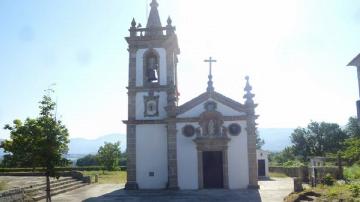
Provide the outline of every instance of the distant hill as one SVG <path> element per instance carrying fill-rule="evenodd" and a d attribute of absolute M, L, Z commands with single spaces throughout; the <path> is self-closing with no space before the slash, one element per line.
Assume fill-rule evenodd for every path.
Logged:
<path fill-rule="evenodd" d="M 262 149 L 270 151 L 280 151 L 284 149 L 287 146 L 291 145 L 290 136 L 294 129 L 292 128 L 259 128 L 258 130 L 261 138 L 265 141 L 265 143 Z"/>
<path fill-rule="evenodd" d="M 125 151 L 126 147 L 126 135 L 124 134 L 110 134 L 103 136 L 96 139 L 75 138 L 70 138 L 69 149 L 69 154 L 96 154 L 100 146 L 104 145 L 104 142 L 109 142 L 114 143 L 118 141 L 120 141 L 120 147 L 122 151 Z"/>
<path fill-rule="evenodd" d="M 126 134 L 113 133 L 115 134 L 110 134 L 102 136 L 96 139 L 74 138 L 70 138 L 68 157 L 77 159 L 77 158 L 87 154 L 96 154 L 100 146 L 104 145 L 104 142 L 109 142 L 114 143 L 120 140 L 120 146 L 122 151 L 126 150 Z M 291 133 L 293 132 L 293 128 L 259 128 L 259 133 L 261 138 L 265 140 L 265 144 L 263 147 L 264 150 L 275 151 L 280 151 L 287 146 L 291 145 L 290 138 Z M 4 155 L 2 149 L 0 149 L 0 156 Z"/>

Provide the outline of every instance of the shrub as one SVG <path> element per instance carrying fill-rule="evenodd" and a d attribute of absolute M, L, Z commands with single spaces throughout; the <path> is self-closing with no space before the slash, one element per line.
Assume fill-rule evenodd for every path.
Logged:
<path fill-rule="evenodd" d="M 283 164 L 284 167 L 300 167 L 305 165 L 301 162 L 297 160 L 289 160 L 291 161 L 287 161 L 284 163 Z"/>
<path fill-rule="evenodd" d="M 360 165 L 358 165 L 354 164 L 353 166 L 349 167 L 345 167 L 344 170 L 344 177 L 348 180 L 355 180 L 360 179 Z"/>
<path fill-rule="evenodd" d="M 326 185 L 331 186 L 333 185 L 335 181 L 333 177 L 332 178 L 331 174 L 327 173 L 324 177 L 323 176 L 322 183 Z"/>
<path fill-rule="evenodd" d="M 350 183 L 349 188 L 352 194 L 352 196 L 356 198 L 360 196 L 360 184 L 351 184 Z"/>

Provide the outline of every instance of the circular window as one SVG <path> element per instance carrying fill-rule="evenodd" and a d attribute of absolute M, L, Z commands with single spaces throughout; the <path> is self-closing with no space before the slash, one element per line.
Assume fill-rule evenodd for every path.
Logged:
<path fill-rule="evenodd" d="M 188 137 L 192 137 L 195 133 L 195 129 L 194 126 L 190 125 L 185 125 L 187 126 L 184 126 L 182 131 L 184 136 Z"/>
<path fill-rule="evenodd" d="M 231 135 L 235 136 L 240 134 L 241 130 L 241 126 L 240 125 L 236 123 L 231 123 L 233 124 L 230 124 L 228 128 L 229 130 L 230 135 Z"/>

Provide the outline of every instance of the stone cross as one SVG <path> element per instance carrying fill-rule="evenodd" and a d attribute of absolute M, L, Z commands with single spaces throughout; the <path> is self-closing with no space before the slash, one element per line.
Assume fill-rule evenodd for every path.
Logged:
<path fill-rule="evenodd" d="M 212 63 L 214 62 L 218 62 L 216 60 L 212 59 L 211 55 L 209 58 L 210 59 L 205 59 L 204 62 L 209 62 L 209 75 L 212 75 Z"/>

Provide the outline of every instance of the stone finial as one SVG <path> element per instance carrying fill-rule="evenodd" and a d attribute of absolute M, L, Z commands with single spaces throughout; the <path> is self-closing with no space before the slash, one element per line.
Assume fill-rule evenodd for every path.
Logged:
<path fill-rule="evenodd" d="M 212 75 L 210 71 L 208 78 L 209 79 L 207 84 L 208 84 L 207 88 L 207 92 L 214 92 L 213 82 L 212 79 Z"/>
<path fill-rule="evenodd" d="M 172 18 L 171 20 L 170 16 L 168 16 L 167 23 L 167 25 L 171 26 L 172 22 Z"/>
<path fill-rule="evenodd" d="M 153 7 L 157 8 L 159 4 L 158 4 L 156 0 L 152 0 L 152 3 L 151 1 L 150 5 L 152 9 Z"/>
<path fill-rule="evenodd" d="M 242 96 L 246 99 L 245 104 L 248 105 L 254 105 L 253 97 L 255 96 L 255 95 L 251 93 L 252 88 L 249 82 L 249 76 L 247 76 L 245 77 L 246 81 L 246 87 L 245 85 L 244 91 L 246 92 L 244 96 Z"/>
<path fill-rule="evenodd" d="M 158 10 L 157 11 L 158 4 L 156 0 L 152 0 L 151 4 L 150 2 L 151 9 L 149 14 L 146 28 L 158 28 L 162 27 L 159 15 Z"/>
<path fill-rule="evenodd" d="M 131 23 L 131 27 L 135 28 L 136 24 L 136 22 L 134 18 L 133 18 Z"/>

